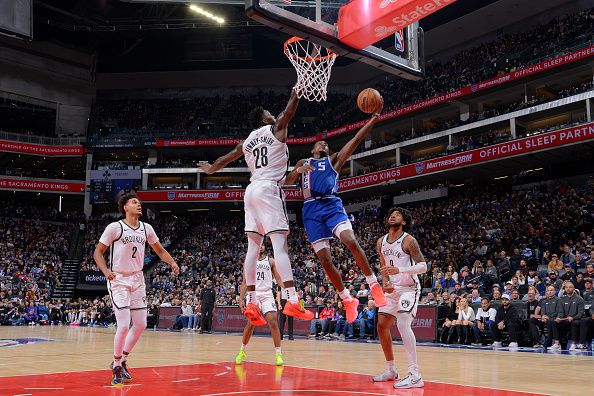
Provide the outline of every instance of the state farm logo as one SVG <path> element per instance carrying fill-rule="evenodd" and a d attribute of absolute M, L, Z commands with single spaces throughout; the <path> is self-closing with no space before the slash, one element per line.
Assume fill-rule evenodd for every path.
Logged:
<path fill-rule="evenodd" d="M 380 8 L 382 9 L 393 3 L 397 2 L 399 0 L 383 0 L 381 4 L 380 3 Z"/>

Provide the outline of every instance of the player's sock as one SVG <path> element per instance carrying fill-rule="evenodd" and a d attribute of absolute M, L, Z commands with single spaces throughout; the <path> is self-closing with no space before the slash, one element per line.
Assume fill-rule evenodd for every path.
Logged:
<path fill-rule="evenodd" d="M 247 303 L 250 303 L 255 304 L 256 298 L 256 292 L 254 291 L 247 291 L 246 293 L 247 299 Z"/>
<path fill-rule="evenodd" d="M 244 344 L 242 344 L 240 350 L 243 351 L 246 349 L 246 345 Z"/>
<path fill-rule="evenodd" d="M 378 283 L 376 275 L 372 273 L 371 275 L 365 277 L 367 283 L 370 287 Z"/>
<path fill-rule="evenodd" d="M 275 353 L 280 354 L 282 353 L 281 347 L 275 347 Z"/>
<path fill-rule="evenodd" d="M 126 362 L 127 360 L 127 358 L 129 354 L 130 353 L 124 350 L 122 356 L 122 362 Z"/>
<path fill-rule="evenodd" d="M 387 361 L 387 367 L 389 371 L 397 372 L 396 371 L 396 369 L 394 360 L 390 361 Z"/>
<path fill-rule="evenodd" d="M 413 316 L 409 313 L 401 313 L 397 315 L 397 326 L 400 333 L 403 344 L 407 358 L 410 373 L 418 375 L 418 369 L 416 345 L 416 338 L 412 329 Z"/>
<path fill-rule="evenodd" d="M 353 298 L 350 294 L 348 290 L 349 289 L 344 288 L 343 290 L 338 293 L 342 300 L 345 301 L 351 301 Z"/>
<path fill-rule="evenodd" d="M 299 302 L 299 298 L 297 293 L 295 287 L 290 287 L 286 288 L 288 296 L 288 301 L 294 304 L 298 304 Z"/>
<path fill-rule="evenodd" d="M 113 365 L 113 367 L 116 367 L 121 366 L 122 358 L 121 354 L 120 356 L 114 356 Z"/>

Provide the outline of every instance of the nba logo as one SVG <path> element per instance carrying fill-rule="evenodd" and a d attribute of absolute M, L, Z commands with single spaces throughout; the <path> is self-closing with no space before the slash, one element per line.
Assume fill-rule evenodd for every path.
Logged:
<path fill-rule="evenodd" d="M 425 168 L 425 166 L 424 162 L 420 162 L 415 165 L 416 173 L 419 174 L 423 173 Z"/>
<path fill-rule="evenodd" d="M 175 200 L 176 194 L 175 196 L 175 191 L 169 191 L 167 194 L 167 196 L 168 200 L 173 201 L 171 200 Z"/>
<path fill-rule="evenodd" d="M 395 33 L 395 46 L 396 50 L 400 52 L 404 52 L 404 43 L 403 32 L 402 30 Z"/>
<path fill-rule="evenodd" d="M 225 315 L 223 311 L 222 310 L 218 310 L 220 311 L 217 311 L 217 322 L 219 325 L 223 325 L 225 320 Z"/>

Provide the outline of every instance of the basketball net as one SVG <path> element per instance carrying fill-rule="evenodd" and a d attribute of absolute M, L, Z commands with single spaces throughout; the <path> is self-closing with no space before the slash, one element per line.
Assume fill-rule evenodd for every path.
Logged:
<path fill-rule="evenodd" d="M 284 52 L 294 67 L 297 73 L 297 81 L 295 86 L 295 90 L 299 98 L 304 98 L 310 101 L 325 101 L 327 98 L 327 86 L 331 76 L 331 70 L 337 56 L 332 50 L 314 43 L 297 37 L 293 37 L 284 43 Z"/>

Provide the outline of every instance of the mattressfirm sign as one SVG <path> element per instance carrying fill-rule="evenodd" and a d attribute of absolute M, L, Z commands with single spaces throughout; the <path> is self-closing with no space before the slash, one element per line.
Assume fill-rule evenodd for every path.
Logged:
<path fill-rule="evenodd" d="M 84 193 L 85 185 L 83 182 L 78 183 L 74 182 L 64 182 L 60 181 L 38 180 L 18 179 L 4 178 L 0 178 L 0 189 L 9 190 L 39 191 L 46 192 L 69 193 L 77 193 L 79 194 Z"/>
<path fill-rule="evenodd" d="M 4 151 L 28 154 L 48 156 L 82 156 L 85 152 L 83 146 L 55 146 L 41 145 L 17 142 L 0 140 L 0 151 Z"/>
<path fill-rule="evenodd" d="M 575 127 L 541 134 L 460 153 L 445 156 L 363 175 L 339 180 L 339 192 L 375 185 L 395 180 L 399 180 L 431 173 L 480 163 L 566 145 L 594 139 L 594 122 Z M 140 199 L 146 201 L 170 201 L 174 202 L 183 201 L 239 201 L 243 199 L 244 190 L 209 190 L 177 191 L 146 191 L 138 192 Z M 301 191 L 293 189 L 285 190 L 286 200 L 297 200 L 302 199 Z"/>
<path fill-rule="evenodd" d="M 192 202 L 198 202 L 202 201 L 206 202 L 211 201 L 243 201 L 245 190 L 233 189 L 235 190 L 185 190 L 163 191 L 138 191 L 137 193 L 140 199 L 145 202 L 164 201 L 181 202 L 185 201 Z M 289 190 L 284 190 L 285 194 L 287 200 L 299 200 L 303 198 L 301 191 L 294 189 Z"/>

